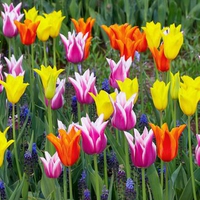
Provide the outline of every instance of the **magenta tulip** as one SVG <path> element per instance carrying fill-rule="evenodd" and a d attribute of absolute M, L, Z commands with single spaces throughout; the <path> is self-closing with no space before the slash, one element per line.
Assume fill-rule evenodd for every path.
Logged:
<path fill-rule="evenodd" d="M 90 76 L 90 70 L 89 69 L 85 71 L 83 75 L 78 74 L 80 73 L 75 72 L 75 79 L 74 79 L 70 77 L 68 78 L 69 80 L 72 84 L 74 88 L 76 93 L 77 101 L 82 104 L 90 104 L 94 102 L 94 101 L 90 94 L 88 93 L 93 93 L 95 95 L 97 94 L 97 90 L 95 86 L 96 77 L 94 77 L 94 72 L 93 74 L 92 72 Z"/>
<path fill-rule="evenodd" d="M 44 171 L 47 177 L 50 178 L 58 178 L 60 175 L 62 171 L 62 164 L 59 157 L 58 158 L 58 153 L 56 152 L 52 157 L 46 150 L 45 152 L 45 159 L 44 157 L 40 157 L 40 159 L 42 162 L 44 167 Z"/>
<path fill-rule="evenodd" d="M 1 14 L 3 19 L 3 34 L 7 37 L 11 38 L 16 36 L 18 33 L 17 27 L 15 26 L 14 21 L 20 21 L 24 15 L 25 14 L 21 14 L 20 11 L 22 3 L 19 3 L 15 8 L 12 3 L 8 6 L 5 2 L 5 4 L 2 4 L 4 9 L 4 13 L 2 10 Z"/>
<path fill-rule="evenodd" d="M 111 70 L 110 74 L 109 79 L 110 86 L 114 88 L 119 88 L 117 82 L 115 81 L 119 80 L 123 82 L 129 75 L 129 70 L 132 62 L 132 58 L 131 57 L 127 60 L 125 62 L 125 57 L 124 56 L 119 59 L 118 63 L 114 63 L 116 62 L 110 59 L 107 59 L 107 61 L 110 67 L 110 72 Z"/>
<path fill-rule="evenodd" d="M 64 46 L 66 53 L 66 58 L 69 62 L 74 63 L 78 63 L 83 61 L 84 59 L 84 54 L 86 42 L 88 34 L 88 33 L 84 35 L 80 32 L 76 35 L 75 31 L 74 33 L 68 32 L 68 37 L 67 39 L 64 35 L 60 34 L 61 39 L 64 45 Z"/>
<path fill-rule="evenodd" d="M 132 163 L 137 167 L 142 168 L 146 168 L 153 164 L 155 162 L 156 158 L 156 145 L 152 142 L 154 135 L 152 130 L 149 131 L 149 133 L 146 127 L 145 127 L 141 136 L 137 129 L 134 129 L 134 137 L 129 133 L 128 132 L 124 132 L 125 135 L 130 147 Z"/>
<path fill-rule="evenodd" d="M 105 121 L 104 123 L 104 117 L 102 113 L 97 119 L 95 122 L 92 122 L 87 114 L 86 117 L 82 117 L 81 120 L 82 126 L 77 124 L 74 124 L 77 129 L 81 130 L 82 141 L 82 145 L 83 151 L 87 154 L 91 155 L 95 154 L 99 154 L 102 152 L 103 152 L 107 145 L 107 138 L 105 134 L 105 129 L 108 122 L 109 121 Z"/>
<path fill-rule="evenodd" d="M 132 129 L 135 126 L 136 122 L 136 116 L 133 110 L 134 103 L 133 105 L 133 103 L 136 96 L 136 94 L 132 95 L 127 101 L 126 96 L 127 95 L 123 92 L 121 92 L 117 95 L 115 103 L 112 99 L 111 99 L 114 109 L 113 115 L 111 121 L 112 126 L 120 130 L 125 131 Z"/>
<path fill-rule="evenodd" d="M 196 162 L 199 167 L 200 165 L 200 134 L 196 134 L 197 144 L 196 149 L 195 147 L 195 152 Z"/>

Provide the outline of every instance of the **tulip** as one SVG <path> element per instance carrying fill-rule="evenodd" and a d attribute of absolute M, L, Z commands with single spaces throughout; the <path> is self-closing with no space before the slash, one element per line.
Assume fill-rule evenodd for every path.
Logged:
<path fill-rule="evenodd" d="M 154 48 L 154 47 L 157 48 L 159 47 L 161 39 L 161 23 L 156 23 L 156 25 L 153 21 L 149 23 L 149 22 L 146 23 L 146 27 L 142 27 L 142 28 L 144 31 L 145 32 L 148 45 L 148 46 L 150 50 Z"/>
<path fill-rule="evenodd" d="M 167 106 L 168 102 L 168 95 L 169 87 L 170 83 L 169 82 L 166 86 L 165 83 L 162 81 L 156 80 L 153 85 L 154 86 L 150 88 L 150 90 L 152 97 L 154 105 L 159 111 L 163 111 Z"/>
<path fill-rule="evenodd" d="M 3 77 L 2 73 L 3 65 L 0 65 L 0 81 L 3 81 Z M 0 94 L 3 90 L 3 86 L 4 85 L 0 84 Z"/>
<path fill-rule="evenodd" d="M 154 46 L 152 50 L 151 48 L 151 51 L 155 61 L 157 69 L 162 72 L 165 72 L 169 70 L 170 68 L 170 61 L 169 59 L 165 57 L 164 50 L 164 44 L 161 44 L 160 47 L 160 51 L 156 48 Z"/>
<path fill-rule="evenodd" d="M 30 20 L 27 19 L 23 22 L 25 23 L 21 23 L 15 20 L 14 22 L 17 27 L 18 30 L 20 34 L 20 37 L 22 44 L 26 45 L 30 45 L 33 44 L 36 38 L 36 31 L 40 22 L 39 21 L 35 22 L 33 22 Z"/>
<path fill-rule="evenodd" d="M 35 5 L 34 7 L 28 10 L 28 11 L 24 9 L 25 17 L 25 19 L 31 20 L 33 22 L 39 21 L 38 18 L 38 10 L 36 10 Z"/>
<path fill-rule="evenodd" d="M 94 19 L 90 17 L 88 18 L 87 19 L 85 23 L 83 18 L 78 19 L 78 21 L 72 18 L 71 20 L 73 23 L 75 27 L 77 33 L 82 32 L 84 36 L 87 32 L 88 34 L 88 38 L 91 37 L 92 28 L 94 24 L 95 20 L 96 19 Z"/>
<path fill-rule="evenodd" d="M 132 80 L 128 78 L 127 78 L 123 81 L 117 81 L 120 91 L 125 93 L 126 94 L 126 98 L 127 100 L 132 97 L 133 94 L 136 94 L 134 101 L 134 105 L 135 104 L 138 98 L 138 92 L 139 88 L 138 81 L 137 77 Z"/>
<path fill-rule="evenodd" d="M 170 71 L 170 79 L 171 77 L 170 82 L 170 94 L 172 99 L 178 99 L 179 90 L 180 86 L 180 79 L 179 72 L 177 72 L 174 76 Z"/>
<path fill-rule="evenodd" d="M 183 34 L 181 31 L 180 33 L 181 25 L 178 25 L 176 28 L 174 23 L 170 27 L 163 29 L 165 30 L 163 34 L 162 32 L 162 37 L 165 45 L 164 48 L 164 53 L 166 57 L 167 58 L 171 60 L 175 59 L 177 56 L 183 43 Z"/>
<path fill-rule="evenodd" d="M 105 114 L 102 116 L 104 116 L 104 120 L 105 120 L 109 119 L 111 115 L 112 115 L 114 110 L 113 107 L 113 106 L 110 99 L 111 97 L 114 101 L 116 98 L 117 93 L 115 92 L 114 92 L 110 94 L 109 95 L 106 91 L 102 90 L 98 93 L 100 94 L 93 95 L 95 94 L 91 93 L 90 94 L 94 100 L 96 105 L 97 111 L 97 115 L 100 116 L 101 114 Z"/>
<path fill-rule="evenodd" d="M 17 27 L 15 26 L 14 21 L 20 21 L 22 19 L 23 15 L 23 14 L 20 13 L 20 11 L 22 3 L 20 3 L 15 7 L 14 7 L 12 2 L 9 6 L 5 3 L 6 4 L 2 4 L 4 9 L 4 12 L 1 12 L 1 13 L 3 20 L 3 33 L 5 36 L 10 38 L 15 37 L 18 33 Z"/>
<path fill-rule="evenodd" d="M 193 87 L 187 87 L 187 88 L 183 86 L 181 86 L 181 88 L 179 90 L 179 101 L 180 107 L 182 111 L 185 115 L 190 116 L 194 114 L 197 108 L 197 105 L 200 98 L 200 92 L 198 91 Z"/>
<path fill-rule="evenodd" d="M 195 149 L 195 156 L 197 165 L 200 166 L 200 134 L 196 134 L 197 144 L 196 148 Z"/>
<path fill-rule="evenodd" d="M 114 112 L 111 121 L 112 126 L 120 130 L 125 131 L 132 129 L 135 126 L 136 122 L 136 116 L 133 110 L 133 105 L 134 99 L 136 96 L 136 94 L 135 94 L 130 98 L 127 101 L 126 94 L 123 92 L 121 92 L 117 95 L 115 103 L 111 98 L 111 101 L 114 108 Z"/>
<path fill-rule="evenodd" d="M 91 155 L 95 154 L 99 154 L 103 152 L 107 145 L 107 138 L 105 134 L 105 129 L 108 122 L 109 121 L 105 121 L 105 123 L 103 119 L 104 117 L 102 113 L 97 119 L 95 122 L 92 122 L 87 114 L 86 117 L 82 117 L 81 120 L 81 124 L 83 125 L 79 125 L 75 124 L 76 128 L 77 128 L 80 130 L 81 130 L 82 141 L 82 145 L 83 151 L 87 154 Z"/>
<path fill-rule="evenodd" d="M 155 124 L 150 123 L 150 125 L 152 129 L 156 140 L 157 152 L 159 158 L 165 162 L 169 162 L 174 159 L 177 155 L 178 151 L 178 141 L 180 136 L 184 129 L 185 129 L 186 125 L 184 124 L 178 127 L 173 128 L 170 132 L 166 123 L 163 124 L 161 128 L 158 126 L 153 125 Z"/>
<path fill-rule="evenodd" d="M 90 104 L 94 102 L 93 98 L 91 97 L 89 93 L 93 93 L 95 95 L 97 94 L 97 90 L 95 86 L 96 77 L 94 77 L 94 72 L 93 74 L 92 72 L 90 76 L 90 70 L 86 70 L 82 76 L 76 72 L 75 73 L 75 79 L 74 79 L 71 77 L 68 78 L 69 80 L 72 84 L 74 88 L 76 93 L 77 101 L 82 104 Z"/>
<path fill-rule="evenodd" d="M 131 152 L 131 158 L 134 166 L 141 168 L 146 168 L 153 164 L 155 162 L 156 158 L 156 145 L 152 142 L 154 135 L 152 130 L 149 131 L 149 133 L 146 127 L 145 127 L 141 136 L 137 129 L 134 129 L 134 137 L 129 133 L 125 131 L 124 133 L 129 144 Z M 134 140 L 134 144 L 133 142 Z"/>
<path fill-rule="evenodd" d="M 62 171 L 62 164 L 58 156 L 58 155 L 57 151 L 52 157 L 46 150 L 45 153 L 45 159 L 44 157 L 40 157 L 40 159 L 42 162 L 44 167 L 44 171 L 47 177 L 50 178 L 58 178 L 60 175 Z"/>
<path fill-rule="evenodd" d="M 50 66 L 46 67 L 43 65 L 41 65 L 41 70 L 37 69 L 34 69 L 35 72 L 41 77 L 44 90 L 45 94 L 45 97 L 49 100 L 53 98 L 55 94 L 56 88 L 56 82 L 59 75 L 61 73 L 65 70 L 63 69 L 59 69 L 58 71 L 55 65 L 53 68 Z"/>
<path fill-rule="evenodd" d="M 59 137 L 57 137 L 53 134 L 51 133 L 48 135 L 47 136 L 48 140 L 53 144 L 56 149 L 57 152 L 60 159 L 63 164 L 64 165 L 69 167 L 75 164 L 79 158 L 81 149 L 79 143 L 80 139 L 80 135 L 81 131 L 79 129 L 77 132 L 73 126 L 69 132 L 67 132 L 63 129 L 59 129 L 58 131 L 59 133 Z"/>
<path fill-rule="evenodd" d="M 73 33 L 69 32 L 68 33 L 68 37 L 67 39 L 64 35 L 60 34 L 61 39 L 64 45 L 66 53 L 66 57 L 69 62 L 73 63 L 77 63 L 81 62 L 86 59 L 89 53 L 89 48 L 91 40 L 87 39 L 88 35 L 88 34 L 83 35 L 80 31 L 76 36 L 74 31 Z"/>
<path fill-rule="evenodd" d="M 7 96 L 8 101 L 12 103 L 13 104 L 17 103 L 25 91 L 26 87 L 30 84 L 26 83 L 23 83 L 24 76 L 14 76 L 10 74 L 9 73 L 6 77 L 6 82 L 0 80 L 0 84 L 2 84 L 5 88 Z"/>
<path fill-rule="evenodd" d="M 6 150 L 14 141 L 13 139 L 8 141 L 7 142 L 6 134 L 9 128 L 8 126 L 4 131 L 3 134 L 0 130 L 0 167 L 2 166 L 4 159 L 4 155 Z"/>
<path fill-rule="evenodd" d="M 185 75 L 183 76 L 181 76 L 181 78 L 183 82 L 182 84 L 181 82 L 181 87 L 187 88 L 188 87 L 192 87 L 196 89 L 198 92 L 200 89 L 200 76 L 199 76 L 194 79 L 189 76 Z"/>
<path fill-rule="evenodd" d="M 55 92 L 55 93 L 54 97 L 50 100 L 51 108 L 52 110 L 56 110 L 60 108 L 64 105 L 64 97 L 63 97 L 65 90 L 65 79 L 64 79 L 60 81 L 59 77 L 58 79 L 57 82 L 56 86 L 57 85 Z M 45 99 L 46 106 L 48 106 L 48 99 Z"/>
<path fill-rule="evenodd" d="M 116 81 L 118 80 L 123 81 L 129 76 L 129 70 L 131 66 L 132 60 L 131 56 L 128 60 L 125 61 L 125 57 L 123 57 L 125 56 L 121 57 L 119 61 L 117 62 L 119 63 L 115 63 L 115 61 L 111 59 L 107 59 L 108 65 L 109 63 L 111 74 L 110 72 L 109 80 L 110 86 L 114 88 L 118 88 L 118 85 Z"/>
<path fill-rule="evenodd" d="M 16 76 L 20 75 L 24 75 L 25 72 L 22 67 L 23 55 L 17 60 L 19 61 L 16 61 L 16 59 L 14 55 L 12 55 L 10 59 L 10 61 L 8 58 L 4 57 L 5 60 L 7 64 L 8 68 L 8 73 L 13 75 Z"/>

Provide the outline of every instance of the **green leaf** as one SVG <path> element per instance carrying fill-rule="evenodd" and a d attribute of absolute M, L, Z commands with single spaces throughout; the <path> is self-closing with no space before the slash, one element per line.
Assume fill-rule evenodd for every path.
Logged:
<path fill-rule="evenodd" d="M 45 198 L 45 199 L 51 197 L 53 192 L 54 192 L 55 188 L 55 184 L 54 179 L 51 179 L 47 177 L 46 176 L 44 173 L 44 171 L 42 176 L 41 183 L 41 189 L 43 194 Z"/>
<path fill-rule="evenodd" d="M 153 199 L 156 200 L 162 200 L 163 198 L 163 193 L 160 182 L 159 177 L 154 164 L 152 165 L 148 168 L 147 169 L 147 175 L 150 185 L 153 195 Z"/>

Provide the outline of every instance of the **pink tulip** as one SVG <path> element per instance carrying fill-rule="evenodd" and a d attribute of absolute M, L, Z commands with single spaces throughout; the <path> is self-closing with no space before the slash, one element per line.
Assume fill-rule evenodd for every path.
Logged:
<path fill-rule="evenodd" d="M 83 151 L 87 154 L 91 155 L 95 154 L 99 154 L 105 150 L 107 143 L 107 138 L 105 134 L 105 129 L 108 122 L 109 121 L 105 121 L 104 123 L 104 117 L 102 113 L 97 119 L 95 122 L 91 122 L 89 116 L 83 117 L 81 119 L 82 126 L 77 124 L 74 124 L 77 129 L 81 130 L 82 141 L 82 145 Z"/>
<path fill-rule="evenodd" d="M 196 162 L 199 167 L 200 165 L 200 134 L 196 134 L 197 144 L 196 149 L 195 147 L 195 152 Z"/>
<path fill-rule="evenodd" d="M 120 130 L 125 131 L 132 129 L 135 126 L 136 122 L 136 116 L 133 110 L 134 103 L 133 105 L 133 103 L 136 96 L 136 94 L 135 94 L 127 100 L 126 99 L 126 94 L 123 92 L 121 92 L 117 95 L 115 103 L 112 99 L 111 99 L 114 109 L 113 115 L 111 121 L 112 126 Z"/>
<path fill-rule="evenodd" d="M 84 54 L 85 46 L 88 34 L 88 33 L 84 35 L 80 32 L 76 35 L 75 31 L 74 33 L 68 32 L 68 37 L 67 39 L 64 35 L 60 34 L 61 39 L 64 45 L 66 53 L 66 58 L 69 62 L 74 63 L 78 63 L 83 61 L 84 59 Z"/>
<path fill-rule="evenodd" d="M 20 75 L 24 75 L 25 72 L 22 67 L 23 55 L 22 55 L 18 60 L 17 62 L 14 55 L 12 55 L 10 59 L 10 61 L 8 58 L 4 57 L 5 60 L 7 64 L 8 68 L 8 73 L 16 76 Z"/>
<path fill-rule="evenodd" d="M 15 26 L 14 22 L 15 20 L 20 21 L 24 15 L 25 14 L 21 14 L 20 11 L 22 3 L 19 3 L 15 8 L 12 3 L 8 6 L 5 2 L 5 4 L 2 4 L 4 9 L 4 13 L 2 10 L 1 14 L 3 19 L 3 34 L 7 37 L 11 38 L 16 36 L 18 33 L 17 27 Z"/>
<path fill-rule="evenodd" d="M 51 158 L 51 156 L 46 150 L 45 152 L 45 158 L 41 157 L 40 158 L 41 162 L 42 161 L 44 167 L 44 171 L 47 177 L 50 178 L 58 178 L 60 175 L 62 171 L 62 164 L 58 156 L 58 155 L 57 151 Z"/>
<path fill-rule="evenodd" d="M 2 69 L 3 69 L 3 65 L 0 65 L 0 80 L 3 80 Z M 2 92 L 4 87 L 2 87 L 4 86 L 0 84 L 0 94 Z"/>
<path fill-rule="evenodd" d="M 151 165 L 155 162 L 156 158 L 156 146 L 153 142 L 153 137 L 154 135 L 152 130 L 149 131 L 149 133 L 146 127 L 145 127 L 141 136 L 137 129 L 134 129 L 134 137 L 129 133 L 125 131 L 124 133 L 129 144 L 131 152 L 131 158 L 133 163 L 136 167 L 145 168 L 149 167 Z M 134 140 L 134 144 L 133 142 Z"/>
<path fill-rule="evenodd" d="M 111 87 L 116 88 L 118 88 L 118 85 L 116 81 L 119 80 L 123 82 L 129 75 L 129 70 L 132 62 L 132 58 L 131 57 L 126 61 L 125 62 L 125 57 L 124 56 L 119 59 L 118 63 L 114 63 L 116 62 L 110 59 L 107 59 L 108 65 L 109 63 L 111 73 L 110 74 L 109 78 L 109 82 L 111 86 Z"/>
<path fill-rule="evenodd" d="M 65 85 L 66 79 L 64 79 L 60 81 L 59 77 L 57 80 L 57 85 L 56 90 L 54 96 L 51 100 L 50 102 L 51 104 L 51 108 L 52 110 L 56 110 L 60 108 L 64 105 L 64 98 L 63 96 L 65 92 Z M 47 107 L 48 105 L 48 101 L 45 97 L 45 101 Z"/>
<path fill-rule="evenodd" d="M 92 72 L 90 76 L 90 70 L 89 69 L 85 71 L 83 75 L 78 74 L 80 73 L 75 72 L 75 79 L 74 79 L 70 77 L 68 78 L 69 80 L 72 84 L 74 88 L 76 93 L 77 101 L 82 104 L 89 104 L 93 103 L 94 100 L 93 99 L 89 93 L 93 93 L 95 95 L 97 94 L 97 90 L 95 86 L 96 77 L 94 77 L 94 72 L 93 74 Z"/>

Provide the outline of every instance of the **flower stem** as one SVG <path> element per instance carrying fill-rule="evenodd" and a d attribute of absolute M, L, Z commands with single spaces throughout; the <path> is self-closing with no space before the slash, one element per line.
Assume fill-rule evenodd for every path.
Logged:
<path fill-rule="evenodd" d="M 56 38 L 53 38 L 53 63 L 55 67 L 56 65 Z"/>
<path fill-rule="evenodd" d="M 174 123 L 174 127 L 178 126 L 176 124 L 176 100 L 174 100 L 174 120 L 173 118 Z"/>
<path fill-rule="evenodd" d="M 195 183 L 194 175 L 193 170 L 192 153 L 191 139 L 190 126 L 190 116 L 188 116 L 188 135 L 189 151 L 189 161 L 190 165 L 191 179 L 192 183 L 193 195 L 194 200 L 197 200 L 196 194 Z"/>
<path fill-rule="evenodd" d="M 126 137 L 124 140 L 125 154 L 125 158 L 126 168 L 126 172 L 127 178 L 131 178 L 130 164 L 129 161 L 129 150 L 128 143 L 126 139 Z M 125 137 L 125 133 L 124 136 Z"/>
<path fill-rule="evenodd" d="M 96 179 L 96 199 L 99 200 L 100 200 L 100 196 L 99 185 L 99 181 L 98 177 L 99 177 L 98 171 L 97 158 L 97 154 L 94 154 L 94 164 Z"/>
<path fill-rule="evenodd" d="M 198 134 L 198 109 L 196 109 L 195 114 L 195 120 L 196 130 L 196 134 Z"/>
<path fill-rule="evenodd" d="M 13 129 L 13 138 L 15 142 L 14 143 L 14 151 L 16 163 L 18 174 L 20 180 L 22 180 L 22 177 L 19 164 L 18 160 L 19 161 L 18 157 L 17 146 L 17 140 L 16 136 L 15 123 L 15 104 L 12 104 L 12 115 Z"/>
<path fill-rule="evenodd" d="M 140 169 L 142 170 L 142 188 L 143 200 L 146 200 L 146 193 L 145 180 L 145 168 Z"/>
<path fill-rule="evenodd" d="M 164 181 L 163 172 L 163 161 L 161 160 L 160 159 L 161 163 L 161 168 L 160 166 L 161 170 L 160 168 L 161 172 L 160 170 L 161 176 L 160 175 L 161 178 L 161 187 L 163 191 L 163 181 L 164 183 L 163 179 Z M 162 122 L 163 124 L 162 119 L 162 111 L 160 111 L 160 127 L 162 127 Z"/>
<path fill-rule="evenodd" d="M 165 181 L 166 185 L 165 183 L 166 187 L 166 200 L 168 200 L 168 169 L 169 171 L 168 167 L 168 163 L 164 163 L 166 164 L 166 172 Z"/>
<path fill-rule="evenodd" d="M 63 172 L 63 180 L 64 194 L 64 199 L 68 199 L 67 194 L 67 189 L 68 191 L 67 184 L 67 177 L 66 168 L 64 165 Z"/>
<path fill-rule="evenodd" d="M 43 42 L 43 46 L 44 58 L 44 65 L 47 66 L 47 62 L 46 49 L 46 42 Z"/>
<path fill-rule="evenodd" d="M 108 188 L 108 180 L 107 167 L 107 161 L 106 152 L 106 148 L 104 151 L 104 182 L 106 186 L 107 190 Z"/>
<path fill-rule="evenodd" d="M 69 182 L 70 196 L 70 200 L 73 200 L 73 196 L 72 187 L 72 179 L 71 172 L 71 168 L 69 165 L 68 170 L 69 178 Z"/>

